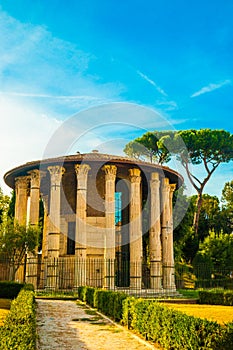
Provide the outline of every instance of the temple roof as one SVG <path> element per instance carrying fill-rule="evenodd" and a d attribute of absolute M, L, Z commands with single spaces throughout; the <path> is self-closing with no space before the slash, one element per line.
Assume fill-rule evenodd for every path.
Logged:
<path fill-rule="evenodd" d="M 35 169 L 46 171 L 48 166 L 55 165 L 65 165 L 69 163 L 78 163 L 83 162 L 88 163 L 97 162 L 114 164 L 118 164 L 118 166 L 126 164 L 130 165 L 131 164 L 138 167 L 143 168 L 143 170 L 147 172 L 151 172 L 155 169 L 160 172 L 164 172 L 166 176 L 172 180 L 172 182 L 177 184 L 177 187 L 180 187 L 183 182 L 183 177 L 179 173 L 172 169 L 168 167 L 153 163 L 147 162 L 133 158 L 122 156 L 99 153 L 98 151 L 94 150 L 90 153 L 86 153 L 82 154 L 78 152 L 76 154 L 44 159 L 42 160 L 31 161 L 14 168 L 10 170 L 4 175 L 4 179 L 6 183 L 9 187 L 14 188 L 15 179 L 16 177 L 28 175 L 28 172 Z"/>

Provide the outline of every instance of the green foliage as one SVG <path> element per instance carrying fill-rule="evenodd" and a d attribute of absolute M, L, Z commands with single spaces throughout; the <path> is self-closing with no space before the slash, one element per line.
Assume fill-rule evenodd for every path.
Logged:
<path fill-rule="evenodd" d="M 15 217 L 15 208 L 16 194 L 14 190 L 13 190 L 11 194 L 11 196 L 9 204 L 7 216 L 12 219 Z"/>
<path fill-rule="evenodd" d="M 127 295 L 123 293 L 118 293 L 111 291 L 89 287 L 78 287 L 78 295 L 79 299 L 87 303 L 91 306 L 97 308 L 101 312 L 112 318 L 116 321 L 120 321 L 122 317 L 122 306 L 123 300 L 127 298 Z"/>
<path fill-rule="evenodd" d="M 97 305 L 96 300 L 96 296 L 97 290 L 95 288 L 91 288 L 89 286 L 86 291 L 86 300 L 91 306 L 96 307 Z"/>
<path fill-rule="evenodd" d="M 224 187 L 222 193 L 222 201 L 224 206 L 227 207 L 233 211 L 233 180 L 228 182 L 227 182 Z"/>
<path fill-rule="evenodd" d="M 169 161 L 174 156 L 179 160 L 184 167 L 191 184 L 198 194 L 196 205 L 197 211 L 196 209 L 195 218 L 193 224 L 195 234 L 198 235 L 199 218 L 202 205 L 202 197 L 204 188 L 217 168 L 221 163 L 226 163 L 233 160 L 233 135 L 224 130 L 201 129 L 199 130 L 184 130 L 176 132 L 170 131 L 164 131 L 160 132 L 156 131 L 152 132 L 148 132 L 127 144 L 124 150 L 127 155 L 132 156 L 141 157 L 162 164 Z M 191 164 L 202 166 L 204 175 L 198 178 L 197 175 L 190 166 Z"/>
<path fill-rule="evenodd" d="M 132 141 L 131 141 L 125 146 L 124 151 L 128 156 L 133 157 L 137 159 L 148 160 L 151 162 L 155 162 L 159 164 L 162 164 L 169 161 L 171 158 L 171 153 L 166 146 L 165 138 L 166 138 L 168 134 L 171 139 L 175 133 L 171 131 L 155 131 L 153 132 L 148 132 L 139 137 Z M 159 142 L 163 138 L 165 142 Z"/>
<path fill-rule="evenodd" d="M 221 326 L 216 323 L 186 315 L 181 312 L 168 308 L 155 301 L 144 300 L 140 299 L 128 298 L 123 302 L 123 324 L 128 326 L 128 328 L 133 329 L 140 333 L 146 339 L 160 344 L 165 349 L 219 349 L 229 349 L 229 348 L 225 340 L 232 341 L 232 334 L 230 330 Z"/>
<path fill-rule="evenodd" d="M 130 329 L 137 331 L 146 339 L 159 344 L 165 349 L 182 349 L 189 350 L 198 349 L 226 350 L 230 349 L 229 344 L 233 344 L 233 324 L 229 323 L 225 327 L 221 326 L 215 322 L 208 321 L 184 314 L 167 307 L 154 300 L 146 300 L 129 297 L 123 293 L 120 293 L 87 287 L 79 287 L 79 296 L 89 304 L 113 319 L 119 321 Z"/>
<path fill-rule="evenodd" d="M 217 168 L 221 163 L 228 162 L 233 159 L 233 135 L 226 131 L 222 130 L 201 129 L 199 130 L 188 130 L 180 131 L 176 134 L 183 139 L 184 145 L 180 144 L 180 140 L 176 141 L 176 136 L 174 139 L 174 148 L 177 158 L 180 160 L 184 167 L 191 184 L 198 193 L 197 203 L 196 205 L 197 209 L 194 222 L 195 233 L 198 233 L 199 218 L 202 205 L 202 197 L 204 188 Z M 196 174 L 191 170 L 190 164 L 197 165 L 202 165 L 204 172 L 203 178 L 198 178 Z"/>
<path fill-rule="evenodd" d="M 179 262 L 183 261 L 188 262 L 192 261 L 198 249 L 198 242 L 196 242 L 195 236 L 192 227 L 193 219 L 193 215 L 194 209 L 190 202 L 190 198 L 183 194 L 183 187 L 174 193 L 173 202 L 175 205 L 175 209 L 173 212 L 174 228 L 175 226 L 174 233 L 174 251 L 175 261 Z M 184 210 L 186 211 L 184 214 Z"/>
<path fill-rule="evenodd" d="M 199 291 L 199 303 L 202 304 L 218 305 L 233 306 L 233 291 L 231 290 L 221 290 L 213 289 L 215 290 L 211 290 Z"/>
<path fill-rule="evenodd" d="M 2 224 L 7 218 L 7 213 L 9 205 L 10 200 L 9 196 L 3 194 L 3 192 L 1 188 L 0 189 L 0 224 Z"/>
<path fill-rule="evenodd" d="M 209 236 L 205 238 L 205 240 L 200 245 L 200 253 L 210 259 L 214 267 L 215 268 L 227 270 L 231 270 L 233 266 L 233 235 L 231 234 L 226 234 L 220 233 L 222 234 L 217 235 L 213 232 L 210 232 Z"/>
<path fill-rule="evenodd" d="M 0 298 L 5 298 L 12 299 L 16 298 L 20 291 L 25 285 L 26 284 L 13 282 L 9 282 L 3 281 L 5 282 L 0 282 Z"/>
<path fill-rule="evenodd" d="M 85 286 L 81 286 L 79 287 L 78 288 L 78 297 L 81 301 L 86 302 L 86 298 L 87 288 L 89 287 Z"/>
<path fill-rule="evenodd" d="M 180 289 L 177 291 L 185 297 L 185 298 L 190 299 L 198 299 L 199 297 L 199 291 L 192 289 Z"/>
<path fill-rule="evenodd" d="M 218 234 L 221 232 L 222 228 L 221 211 L 219 203 L 219 199 L 215 196 L 211 196 L 207 194 L 203 194 L 202 199 L 202 204 L 200 212 L 199 223 L 198 231 L 199 235 L 199 240 L 203 241 L 204 238 L 208 236 L 209 232 L 209 231 L 214 230 L 215 233 Z M 197 202 L 197 196 L 192 196 L 191 200 L 193 204 Z"/>
<path fill-rule="evenodd" d="M 1 350 L 15 350 L 13 349 L 22 350 L 34 350 L 36 346 L 36 321 L 35 300 L 33 291 L 27 290 L 22 289 L 16 299 L 12 301 L 10 311 L 5 320 L 3 327 L 0 328 L 0 346 Z"/>
<path fill-rule="evenodd" d="M 20 225 L 12 220 L 10 219 L 1 225 L 0 226 L 0 252 L 8 262 L 10 266 L 10 271 L 11 277 L 10 275 L 11 280 L 14 280 L 15 274 L 22 262 L 25 256 L 26 252 L 34 253 L 35 249 L 38 244 L 39 228 L 32 226 L 28 226 Z"/>
<path fill-rule="evenodd" d="M 174 222 L 175 224 L 177 215 L 179 219 L 179 206 L 187 207 L 188 202 L 189 206 L 183 219 L 179 225 L 174 230 L 174 250 L 176 263 L 182 261 L 195 264 L 209 263 L 208 261 L 212 261 L 212 267 L 217 268 L 227 268 L 227 266 L 233 266 L 232 262 L 233 254 L 231 240 L 232 242 L 232 235 L 226 234 L 222 234 L 226 228 L 226 219 L 224 209 L 220 209 L 219 201 L 217 197 L 206 194 L 202 195 L 202 207 L 200 212 L 198 236 L 196 236 L 192 227 L 192 223 L 194 218 L 195 206 L 197 199 L 197 195 L 192 196 L 189 198 L 183 195 L 179 195 L 179 201 L 176 201 L 176 194 L 175 192 L 174 200 L 176 204 L 176 211 L 174 211 Z M 178 216 L 176 212 L 178 208 Z M 231 231 L 228 228 L 229 234 Z M 204 245 L 206 249 L 203 249 Z"/>
<path fill-rule="evenodd" d="M 222 196 L 221 200 L 223 204 L 222 213 L 223 211 L 224 217 L 225 226 L 223 230 L 223 231 L 227 233 L 229 233 L 233 231 L 233 180 L 231 181 L 226 183 L 224 187 L 222 192 Z"/>

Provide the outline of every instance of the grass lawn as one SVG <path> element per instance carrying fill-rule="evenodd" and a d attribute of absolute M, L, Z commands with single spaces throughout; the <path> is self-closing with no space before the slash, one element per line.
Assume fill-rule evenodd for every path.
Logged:
<path fill-rule="evenodd" d="M 190 289 L 179 289 L 178 292 L 184 296 L 186 298 L 194 299 L 198 299 L 199 297 L 198 290 Z"/>
<path fill-rule="evenodd" d="M 211 321 L 215 321 L 222 325 L 229 322 L 233 322 L 233 306 L 208 305 L 190 304 L 180 304 L 164 303 L 166 306 L 180 311 L 189 315 L 205 319 L 207 319 Z"/>
<path fill-rule="evenodd" d="M 5 318 L 8 313 L 10 308 L 11 300 L 7 299 L 0 299 L 0 326 L 2 326 L 4 322 Z"/>

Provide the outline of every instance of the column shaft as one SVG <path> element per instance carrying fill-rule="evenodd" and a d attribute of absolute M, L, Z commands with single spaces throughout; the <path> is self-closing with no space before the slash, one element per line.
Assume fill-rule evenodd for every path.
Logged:
<path fill-rule="evenodd" d="M 31 178 L 30 195 L 30 206 L 29 223 L 32 225 L 38 225 L 39 219 L 39 211 L 40 191 L 40 174 L 39 170 L 34 170 L 30 172 L 29 173 Z"/>
<path fill-rule="evenodd" d="M 61 193 L 60 189 L 62 176 L 66 170 L 61 166 L 49 166 L 48 169 L 50 176 L 51 181 L 50 186 L 50 203 L 49 214 L 50 230 L 48 236 L 48 263 L 47 268 L 48 266 L 47 277 L 47 287 L 49 288 L 56 289 L 58 285 L 58 259 L 59 255 L 60 235 L 60 197 Z"/>
<path fill-rule="evenodd" d="M 34 170 L 29 172 L 30 178 L 31 179 L 30 184 L 30 205 L 29 220 L 29 224 L 34 226 L 38 226 L 39 220 L 39 211 L 40 189 L 40 174 L 39 170 Z M 37 288 L 37 277 L 38 273 L 37 269 L 38 263 L 37 248 L 35 254 L 31 253 L 27 254 L 26 278 L 27 283 L 29 283 L 33 284 L 35 289 Z"/>
<path fill-rule="evenodd" d="M 106 165 L 102 168 L 105 172 L 105 231 L 105 257 L 104 255 L 105 261 L 105 283 L 104 287 L 110 289 L 114 289 L 115 282 L 114 281 L 114 271 L 115 249 L 115 184 L 117 168 L 115 165 Z"/>
<path fill-rule="evenodd" d="M 23 176 L 15 179 L 16 198 L 15 207 L 15 220 L 21 225 L 26 225 L 27 221 L 27 211 L 28 191 L 29 177 L 27 176 Z"/>
<path fill-rule="evenodd" d="M 162 243 L 163 265 L 163 285 L 164 289 L 170 290 L 174 290 L 176 289 L 175 285 L 174 266 L 173 239 L 173 235 L 172 214 L 172 200 L 171 187 L 175 189 L 174 186 L 169 184 L 169 179 L 164 177 L 163 181 L 162 192 Z"/>
<path fill-rule="evenodd" d="M 133 288 L 141 289 L 142 277 L 142 220 L 141 205 L 142 207 L 141 200 L 141 185 L 140 187 L 141 181 L 140 170 L 136 168 L 132 168 L 134 169 L 129 169 L 129 176 L 131 184 L 130 189 L 130 286 Z"/>
<path fill-rule="evenodd" d="M 49 214 L 48 201 L 48 195 L 43 195 L 44 216 L 43 227 L 43 233 L 42 250 L 42 259 L 44 258 L 48 258 L 48 237 L 50 230 L 49 221 L 49 217 L 48 212 Z"/>
<path fill-rule="evenodd" d="M 151 196 L 151 211 L 150 209 L 151 216 L 149 238 L 149 242 L 150 264 L 150 276 L 151 288 L 160 291 L 162 288 L 162 257 L 161 234 L 161 227 L 160 218 L 161 214 L 160 207 L 160 188 L 159 173 L 152 173 L 151 176 L 150 186 Z"/>
<path fill-rule="evenodd" d="M 75 254 L 77 258 L 76 262 L 75 273 L 75 282 L 77 287 L 82 285 L 86 285 L 86 251 L 87 239 L 86 234 L 87 236 L 86 227 L 86 210 L 87 204 L 86 206 L 87 196 L 87 181 L 88 171 L 90 170 L 90 166 L 87 164 L 76 164 L 75 168 L 77 179 L 77 185 L 76 208 L 76 225 L 75 248 Z"/>
<path fill-rule="evenodd" d="M 48 258 L 55 258 L 59 257 L 59 252 L 60 230 L 60 197 L 61 193 L 60 189 L 62 176 L 66 170 L 60 166 L 50 166 L 48 168 L 50 175 L 51 180 L 50 189 L 50 206 L 49 210 L 50 228 L 48 243 Z"/>

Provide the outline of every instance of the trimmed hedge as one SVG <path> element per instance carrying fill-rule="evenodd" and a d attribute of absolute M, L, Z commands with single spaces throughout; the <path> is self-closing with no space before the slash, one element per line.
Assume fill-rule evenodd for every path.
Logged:
<path fill-rule="evenodd" d="M 32 287 L 27 287 L 20 291 L 16 299 L 12 301 L 10 311 L 5 320 L 4 325 L 0 329 L 0 349 L 3 350 L 34 350 L 36 347 L 36 318 L 35 301 L 34 292 L 27 289 Z"/>
<path fill-rule="evenodd" d="M 126 294 L 87 287 L 79 287 L 78 291 L 79 299 L 96 308 L 116 321 L 120 321 L 123 325 L 140 333 L 145 339 L 160 344 L 164 350 L 168 349 L 177 350 L 181 349 L 188 350 L 202 350 L 206 349 L 219 350 L 226 350 L 233 349 L 233 323 L 229 323 L 224 327 L 217 323 L 187 315 L 179 311 L 174 310 L 162 305 L 158 302 L 153 300 L 136 299 L 132 297 L 128 297 Z"/>
<path fill-rule="evenodd" d="M 78 293 L 79 299 L 85 302 L 99 311 L 110 317 L 116 321 L 120 321 L 122 318 L 123 306 L 123 302 L 127 297 L 127 295 L 123 293 L 117 293 L 112 291 L 97 289 L 90 287 L 78 287 Z"/>
<path fill-rule="evenodd" d="M 0 282 L 0 298 L 12 299 L 16 298 L 20 291 L 25 285 L 24 283 L 8 282 L 7 282 L 3 281 L 5 282 Z"/>
<path fill-rule="evenodd" d="M 233 333 L 230 325 L 227 327 L 222 327 L 217 323 L 187 315 L 179 311 L 173 310 L 160 304 L 159 302 L 140 299 L 129 298 L 124 302 L 123 311 L 123 318 L 122 323 L 128 326 L 128 328 L 136 330 L 146 339 L 158 343 L 165 349 L 197 349 L 228 350 L 233 348 Z"/>
<path fill-rule="evenodd" d="M 229 290 L 230 291 L 216 290 L 211 290 L 209 291 L 199 291 L 199 303 L 202 304 L 221 305 L 229 306 L 233 306 L 233 291 Z"/>

